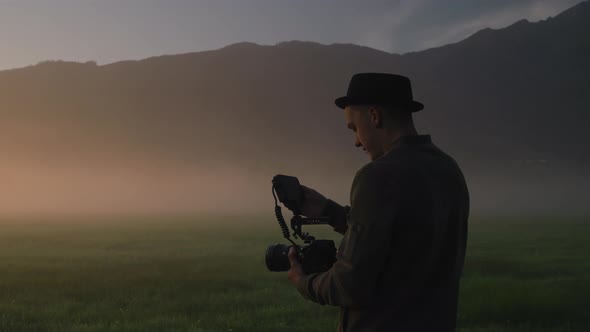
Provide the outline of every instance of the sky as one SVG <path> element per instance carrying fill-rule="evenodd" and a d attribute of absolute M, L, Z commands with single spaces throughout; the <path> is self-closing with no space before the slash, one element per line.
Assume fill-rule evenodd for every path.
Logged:
<path fill-rule="evenodd" d="M 0 58 L 0 70 L 21 67 L 47 60 L 95 61 L 101 64 L 167 54 L 175 54 L 216 49 L 238 42 L 251 42 L 266 45 L 292 40 L 316 41 L 324 44 L 341 43 L 352 43 L 394 53 L 417 51 L 459 41 L 483 28 L 502 28 L 524 18 L 534 22 L 554 15 L 582 1 L 574 0 L 358 0 L 159 0 L 0 0 L 0 41 L 3 46 Z"/>

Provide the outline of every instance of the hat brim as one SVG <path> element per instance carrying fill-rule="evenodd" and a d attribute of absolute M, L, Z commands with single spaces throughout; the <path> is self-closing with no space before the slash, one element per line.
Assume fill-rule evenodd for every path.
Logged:
<path fill-rule="evenodd" d="M 422 110 L 425 106 L 421 103 L 416 101 L 412 101 L 408 103 L 402 103 L 404 104 L 397 103 L 393 103 L 385 101 L 381 101 L 370 99 L 358 98 L 354 98 L 346 96 L 338 98 L 334 101 L 337 107 L 343 109 L 347 106 L 352 105 L 373 104 L 377 104 L 387 106 L 400 106 L 406 108 L 412 112 L 416 112 Z"/>

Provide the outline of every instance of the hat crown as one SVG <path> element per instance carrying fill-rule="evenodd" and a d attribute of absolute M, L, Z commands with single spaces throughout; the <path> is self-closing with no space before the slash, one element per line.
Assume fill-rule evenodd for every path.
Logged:
<path fill-rule="evenodd" d="M 388 99 L 400 101 L 412 101 L 413 97 L 410 79 L 404 76 L 394 74 L 378 73 L 360 73 L 354 75 L 351 79 L 346 96 L 353 97 L 375 97 L 379 99 Z"/>
<path fill-rule="evenodd" d="M 401 107 L 403 109 L 413 112 L 423 109 L 424 105 L 414 100 L 411 85 L 410 78 L 400 75 L 385 73 L 357 73 L 351 79 L 348 88 L 346 96 L 338 98 L 334 101 L 339 108 L 344 108 L 349 105 L 372 104 L 377 104 L 387 106 Z"/>

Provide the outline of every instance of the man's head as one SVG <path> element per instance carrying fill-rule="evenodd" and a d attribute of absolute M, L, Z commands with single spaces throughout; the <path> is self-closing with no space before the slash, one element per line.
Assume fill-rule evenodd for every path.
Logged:
<path fill-rule="evenodd" d="M 406 135 L 416 134 L 411 112 L 402 108 L 395 108 L 378 105 L 348 105 L 344 109 L 346 123 L 347 127 L 353 131 L 355 139 L 354 143 L 356 147 L 362 147 L 369 155 L 372 161 L 382 156 L 390 150 L 395 140 L 401 136 Z"/>
<path fill-rule="evenodd" d="M 347 125 L 355 134 L 355 146 L 361 147 L 368 152 L 372 160 L 379 158 L 392 148 L 394 143 L 402 135 L 417 135 L 413 122 L 411 113 L 419 111 L 425 108 L 423 104 L 414 100 L 413 97 L 410 79 L 400 75 L 384 73 L 357 73 L 351 78 L 346 96 L 335 99 L 335 103 L 339 108 L 344 109 Z"/>

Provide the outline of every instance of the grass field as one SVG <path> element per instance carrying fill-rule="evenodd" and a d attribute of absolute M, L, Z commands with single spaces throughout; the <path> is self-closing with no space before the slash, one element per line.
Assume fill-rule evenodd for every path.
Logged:
<path fill-rule="evenodd" d="M 319 306 L 303 300 L 287 281 L 285 273 L 268 273 L 264 264 L 264 251 L 269 244 L 283 242 L 278 227 L 272 219 L 258 220 L 231 218 L 202 219 L 167 220 L 123 220 L 63 222 L 2 222 L 0 236 L 0 331 L 330 331 L 336 328 L 338 308 Z M 471 220 L 468 253 L 460 298 L 460 331 L 590 331 L 590 220 L 498 220 Z M 337 236 L 326 230 L 311 232 L 315 235 L 329 234 L 336 240 Z"/>

